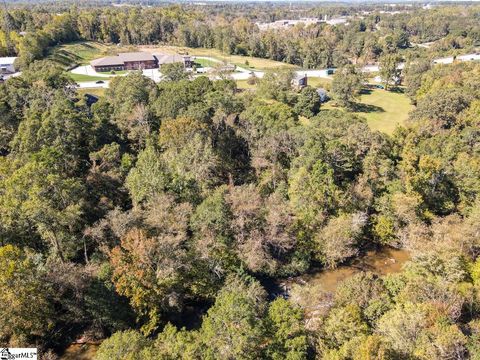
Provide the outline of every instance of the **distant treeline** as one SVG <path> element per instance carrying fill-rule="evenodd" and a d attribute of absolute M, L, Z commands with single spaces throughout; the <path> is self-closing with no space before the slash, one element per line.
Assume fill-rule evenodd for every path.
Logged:
<path fill-rule="evenodd" d="M 35 60 L 43 58 L 51 46 L 82 39 L 106 43 L 137 44 L 166 44 L 193 47 L 216 48 L 228 54 L 246 55 L 272 59 L 308 68 L 344 65 L 348 63 L 366 63 L 375 61 L 385 53 L 402 52 L 406 54 L 411 42 L 419 43 L 440 40 L 432 49 L 436 52 L 475 47 L 480 41 L 479 7 L 440 7 L 434 10 L 418 10 L 392 14 L 378 11 L 360 13 L 354 8 L 345 7 L 309 8 L 300 8 L 295 11 L 285 7 L 270 8 L 266 5 L 240 4 L 233 5 L 221 4 L 210 6 L 176 5 L 161 7 L 146 7 L 136 6 L 80 8 L 73 6 L 66 10 L 57 10 L 52 6 L 29 8 L 22 7 L 10 9 L 3 19 L 0 36 L 0 54 L 20 55 L 20 65 L 25 66 Z M 348 25 L 333 26 L 323 23 L 306 26 L 302 24 L 290 28 L 261 31 L 255 22 L 272 21 L 288 17 L 295 18 L 307 14 L 311 16 L 357 15 L 350 18 Z M 241 16 L 248 12 L 249 16 Z"/>

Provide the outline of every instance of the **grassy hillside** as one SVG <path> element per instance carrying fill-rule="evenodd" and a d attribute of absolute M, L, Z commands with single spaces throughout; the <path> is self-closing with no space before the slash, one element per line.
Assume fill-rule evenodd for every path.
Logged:
<path fill-rule="evenodd" d="M 91 60 L 108 55 L 112 55 L 121 51 L 131 51 L 136 49 L 132 47 L 118 47 L 114 45 L 108 45 L 96 42 L 88 41 L 81 41 L 60 45 L 52 48 L 47 58 L 56 62 L 66 68 L 70 68 L 79 65 L 88 64 Z"/>

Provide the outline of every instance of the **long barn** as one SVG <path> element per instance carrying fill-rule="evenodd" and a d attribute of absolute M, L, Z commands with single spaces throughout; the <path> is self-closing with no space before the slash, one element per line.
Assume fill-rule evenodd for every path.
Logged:
<path fill-rule="evenodd" d="M 104 72 L 128 70 L 134 70 L 153 69 L 165 64 L 177 62 L 179 63 L 183 63 L 185 67 L 192 67 L 192 61 L 189 56 L 157 54 L 152 54 L 145 52 L 130 52 L 128 53 L 120 53 L 115 56 L 109 56 L 93 60 L 90 64 L 96 72 Z"/>

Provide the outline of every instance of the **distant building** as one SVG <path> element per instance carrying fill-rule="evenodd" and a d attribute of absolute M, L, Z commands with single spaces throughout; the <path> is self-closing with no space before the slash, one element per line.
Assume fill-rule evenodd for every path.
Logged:
<path fill-rule="evenodd" d="M 17 58 L 18 57 L 0 57 L 0 73 L 3 74 L 7 74 L 14 73 L 16 72 L 15 68 L 14 63 Z"/>
<path fill-rule="evenodd" d="M 307 26 L 321 23 L 321 20 L 317 18 L 302 18 L 300 19 L 288 19 L 278 20 L 274 22 L 268 23 L 257 23 L 258 28 L 262 31 L 264 31 L 270 29 L 279 29 L 293 27 L 297 25 L 298 24 L 303 24 Z"/>
<path fill-rule="evenodd" d="M 128 70 L 135 70 L 154 69 L 164 64 L 181 62 L 186 67 L 192 67 L 193 62 L 189 56 L 158 54 L 152 54 L 145 52 L 132 52 L 128 53 L 121 53 L 115 56 L 109 56 L 91 61 L 91 66 L 98 72 L 104 72 Z"/>
<path fill-rule="evenodd" d="M 306 74 L 302 75 L 297 75 L 292 79 L 291 83 L 294 88 L 300 89 L 307 86 L 308 81 L 307 76 Z"/>
<path fill-rule="evenodd" d="M 278 20 L 274 22 L 266 23 L 256 23 L 260 31 L 265 31 L 271 29 L 285 29 L 293 27 L 299 24 L 302 24 L 306 26 L 315 25 L 322 23 L 326 23 L 330 25 L 334 25 L 347 24 L 351 16 L 341 16 L 334 18 L 329 19 L 326 14 L 323 19 L 317 18 L 310 18 L 290 19 L 286 19 Z"/>

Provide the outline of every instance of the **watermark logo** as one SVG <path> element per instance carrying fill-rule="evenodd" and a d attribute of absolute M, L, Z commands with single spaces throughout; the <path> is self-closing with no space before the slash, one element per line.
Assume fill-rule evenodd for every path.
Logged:
<path fill-rule="evenodd" d="M 35 348 L 0 348 L 0 360 L 11 360 L 20 359 L 37 360 L 37 349 Z"/>

